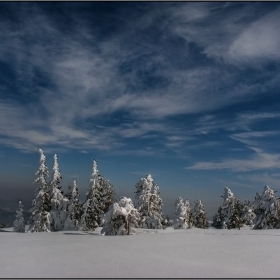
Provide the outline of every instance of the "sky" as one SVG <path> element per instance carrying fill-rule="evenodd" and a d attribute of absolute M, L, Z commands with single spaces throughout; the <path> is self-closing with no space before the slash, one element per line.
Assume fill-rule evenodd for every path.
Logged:
<path fill-rule="evenodd" d="M 264 186 L 268 185 L 276 191 L 280 192 L 280 149 L 279 145 L 280 121 L 280 2 L 34 2 L 0 2 L 0 187 L 2 200 L 17 200 L 19 196 L 27 200 L 32 200 L 36 186 L 32 184 L 39 166 L 39 149 L 43 150 L 46 156 L 51 180 L 53 155 L 57 154 L 63 179 L 62 188 L 67 191 L 67 186 L 77 180 L 82 200 L 89 185 L 93 159 L 97 160 L 99 172 L 114 185 L 117 197 L 126 196 L 134 199 L 135 183 L 150 173 L 160 189 L 164 212 L 172 216 L 175 210 L 174 201 L 180 196 L 191 201 L 201 199 L 210 218 L 223 202 L 221 196 L 225 187 L 230 188 L 236 197 L 242 201 L 246 199 L 254 200 L 256 192 L 262 192 Z"/>

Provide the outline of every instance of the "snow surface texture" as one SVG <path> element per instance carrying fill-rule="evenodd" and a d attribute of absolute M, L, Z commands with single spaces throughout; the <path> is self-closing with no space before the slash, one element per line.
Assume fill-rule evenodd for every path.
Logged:
<path fill-rule="evenodd" d="M 101 226 L 95 231 L 88 232 L 72 231 L 44 232 L 36 233 L 21 233 L 13 232 L 13 228 L 5 228 L 0 230 L 0 244 L 2 253 L 0 257 L 0 278 L 7 278 L 139 278 L 220 278 L 278 278 L 280 274 L 279 264 L 280 260 L 280 229 L 258 230 L 252 230 L 247 226 L 239 230 L 215 229 L 211 227 L 207 229 L 174 229 L 170 227 L 164 230 L 135 228 L 137 235 L 123 236 L 104 236 L 100 234 Z"/>

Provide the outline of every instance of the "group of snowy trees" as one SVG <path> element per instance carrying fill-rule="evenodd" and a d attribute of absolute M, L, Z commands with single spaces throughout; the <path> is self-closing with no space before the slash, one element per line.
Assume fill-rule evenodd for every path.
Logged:
<path fill-rule="evenodd" d="M 28 232 L 46 232 L 64 230 L 84 230 L 82 231 L 94 230 L 98 227 L 103 227 L 102 234 L 110 235 L 121 234 L 125 234 L 129 235 L 133 233 L 132 227 L 142 227 L 163 229 L 169 223 L 162 212 L 162 200 L 159 196 L 159 188 L 154 182 L 150 174 L 143 178 L 136 185 L 136 199 L 139 201 L 135 209 L 131 198 L 121 197 L 117 202 L 115 198 L 115 192 L 111 183 L 99 174 L 97 162 L 93 160 L 93 169 L 90 181 L 89 189 L 86 193 L 86 200 L 81 205 L 79 202 L 79 195 L 77 183 L 74 179 L 73 187 L 64 196 L 61 190 L 61 184 L 62 178 L 59 167 L 57 155 L 54 155 L 53 173 L 52 178 L 48 184 L 47 179 L 49 172 L 46 163 L 46 158 L 42 150 L 39 148 L 40 158 L 40 164 L 39 169 L 36 173 L 38 176 L 34 183 L 36 183 L 37 187 L 30 211 L 30 216 Z M 14 231 L 21 232 L 25 232 L 25 221 L 22 214 L 23 208 L 21 201 L 19 201 L 19 207 L 14 224 Z"/>
<path fill-rule="evenodd" d="M 242 203 L 236 198 L 229 188 L 224 188 L 224 192 L 223 196 L 224 200 L 222 207 L 221 205 L 213 218 L 213 226 L 220 229 L 232 229 L 236 228 L 240 229 L 243 225 L 248 225 L 252 227 L 252 229 L 265 229 L 280 228 L 280 198 L 275 196 L 275 192 L 269 186 L 265 186 L 262 194 L 257 193 L 254 201 L 251 204 L 250 201 L 246 200 Z"/>
<path fill-rule="evenodd" d="M 174 229 L 188 229 L 193 227 L 202 228 L 208 228 L 208 221 L 206 217 L 206 211 L 205 213 L 204 207 L 201 201 L 202 200 L 196 200 L 195 203 L 194 207 L 192 210 L 188 200 L 184 200 L 180 197 L 176 199 L 175 204 L 176 208 L 174 216 L 173 225 Z"/>
<path fill-rule="evenodd" d="M 184 200 L 180 197 L 176 199 L 173 223 L 162 212 L 163 202 L 159 195 L 159 188 L 150 174 L 140 180 L 136 185 L 135 198 L 137 202 L 136 208 L 130 198 L 122 197 L 118 200 L 115 199 L 115 192 L 111 183 L 98 173 L 97 161 L 93 160 L 93 168 L 89 187 L 86 193 L 86 200 L 80 204 L 77 181 L 73 180 L 73 187 L 69 186 L 68 192 L 64 195 L 61 189 L 62 178 L 59 167 L 57 155 L 54 156 L 52 179 L 48 182 L 49 171 L 45 164 L 46 158 L 43 152 L 40 148 L 40 166 L 35 175 L 39 175 L 34 182 L 37 186 L 30 213 L 28 232 L 46 232 L 64 230 L 81 230 L 85 231 L 94 230 L 98 227 L 102 227 L 101 234 L 106 235 L 129 235 L 134 233 L 133 228 L 164 229 L 172 224 L 174 229 L 208 228 L 208 222 L 203 204 L 200 200 L 196 200 L 192 209 L 188 200 Z M 255 229 L 280 228 L 280 201 L 273 190 L 266 185 L 262 195 L 256 194 L 255 200 L 252 204 L 246 199 L 243 204 L 236 198 L 229 188 L 224 188 L 223 203 L 214 216 L 212 225 L 219 229 L 233 229 L 248 225 Z M 25 221 L 23 215 L 23 205 L 20 200 L 14 223 L 14 232 L 25 232 Z"/>

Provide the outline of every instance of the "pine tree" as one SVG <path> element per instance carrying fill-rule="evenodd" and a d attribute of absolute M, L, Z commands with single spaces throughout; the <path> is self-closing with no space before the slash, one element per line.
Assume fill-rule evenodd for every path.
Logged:
<path fill-rule="evenodd" d="M 86 194 L 86 200 L 83 206 L 83 214 L 81 220 L 80 226 L 80 230 L 95 230 L 97 227 L 102 225 L 102 220 L 101 218 L 104 213 L 108 211 L 110 205 L 113 203 L 115 194 L 113 187 L 109 181 L 104 179 L 99 173 L 96 161 L 94 159 L 93 164 L 93 168 L 92 177 L 90 180 L 90 185 L 88 190 Z"/>
<path fill-rule="evenodd" d="M 129 198 L 121 197 L 119 201 L 114 203 L 110 206 L 108 211 L 104 214 L 104 225 L 101 231 L 101 234 L 106 235 L 130 235 L 136 232 L 132 228 L 133 226 L 137 226 L 140 216 L 139 212 L 134 207 L 132 200 Z"/>
<path fill-rule="evenodd" d="M 224 192 L 223 196 L 224 200 L 223 205 L 219 208 L 218 212 L 213 218 L 213 226 L 220 229 L 225 229 L 240 228 L 241 225 L 242 227 L 241 216 L 241 206 L 240 201 L 236 200 L 235 196 L 234 195 L 228 187 L 224 188 Z"/>
<path fill-rule="evenodd" d="M 30 225 L 28 231 L 33 232 L 50 232 L 50 198 L 48 192 L 48 188 L 46 179 L 49 174 L 47 166 L 45 164 L 46 158 L 42 150 L 39 148 L 40 158 L 40 166 L 38 170 L 35 175 L 38 175 L 38 178 L 34 181 L 38 186 L 36 190 L 35 197 L 32 202 L 32 206 L 30 210 L 31 215 L 30 218 Z"/>
<path fill-rule="evenodd" d="M 204 209 L 204 207 L 201 201 L 202 200 L 197 200 L 196 199 L 194 208 L 192 212 L 193 216 L 193 226 L 199 228 L 208 228 L 208 221 L 206 217 L 206 213 Z"/>
<path fill-rule="evenodd" d="M 241 219 L 243 224 L 246 225 L 253 226 L 253 222 L 256 216 L 254 213 L 249 200 L 245 200 L 243 204 L 242 210 L 241 213 Z"/>
<path fill-rule="evenodd" d="M 75 179 L 73 183 L 73 188 L 69 189 L 69 193 L 68 191 L 67 197 L 69 201 L 67 205 L 67 210 L 66 208 L 67 214 L 67 218 L 64 225 L 64 229 L 73 230 L 78 230 L 79 225 L 81 218 L 81 211 L 79 203 L 79 198 L 78 187 Z"/>
<path fill-rule="evenodd" d="M 83 205 L 83 214 L 81 218 L 81 221 L 79 229 L 82 230 L 86 231 L 91 230 L 95 230 L 98 226 L 101 219 L 99 215 L 103 213 L 99 207 L 99 203 L 101 196 L 101 189 L 99 184 L 98 175 L 97 163 L 94 159 L 93 164 L 93 170 L 92 175 L 90 181 L 90 185 L 88 190 L 86 194 L 86 200 L 84 204 Z"/>
<path fill-rule="evenodd" d="M 164 228 L 162 224 L 163 220 L 162 205 L 162 200 L 159 196 L 159 187 L 155 183 L 151 175 L 150 174 L 145 177 L 141 179 L 136 185 L 136 192 L 135 198 L 138 200 L 137 209 L 141 216 L 141 219 L 139 225 L 141 227 L 151 228 L 158 229 L 162 229 Z"/>
<path fill-rule="evenodd" d="M 50 188 L 51 210 L 50 212 L 51 216 L 51 230 L 54 231 L 58 231 L 63 229 L 65 216 L 64 205 L 64 201 L 63 196 L 60 185 L 62 178 L 60 171 L 59 166 L 57 159 L 57 155 L 55 154 L 54 156 L 53 173 L 52 179 L 50 183 Z"/>
<path fill-rule="evenodd" d="M 221 205 L 218 209 L 217 213 L 214 215 L 213 220 L 212 226 L 218 229 L 222 229 L 225 228 L 224 221 L 224 216 Z"/>
<path fill-rule="evenodd" d="M 280 203 L 279 199 L 275 195 L 275 191 L 270 188 L 269 186 L 265 186 L 262 195 L 261 195 L 257 193 L 255 199 L 255 200 L 252 205 L 253 210 L 256 216 L 254 220 L 254 224 L 253 229 L 268 229 L 277 228 L 279 227 L 279 223 L 280 217 L 279 218 L 280 210 Z"/>
<path fill-rule="evenodd" d="M 21 232 L 24 233 L 25 231 L 25 220 L 23 214 L 23 206 L 24 206 L 22 202 L 20 201 L 22 200 L 19 200 L 19 204 L 18 209 L 16 212 L 16 219 L 13 224 L 14 226 L 13 231 L 17 232 Z"/>
<path fill-rule="evenodd" d="M 185 203 L 181 197 L 180 197 L 178 198 L 177 198 L 174 205 L 176 206 L 175 215 L 174 213 L 173 225 L 174 229 L 187 229 L 192 227 L 191 208 L 188 200 L 185 200 Z"/>
<path fill-rule="evenodd" d="M 227 228 L 230 229 L 238 228 L 240 231 L 240 227 L 244 226 L 243 225 L 241 216 L 242 212 L 242 205 L 240 201 L 236 199 L 235 198 L 234 208 L 227 224 Z"/>
<path fill-rule="evenodd" d="M 100 206 L 99 207 L 101 211 L 101 215 L 104 213 L 106 213 L 115 200 L 115 191 L 111 183 L 102 176 L 99 173 L 98 175 L 98 179 L 101 191 L 100 201 L 99 202 Z M 102 226 L 102 222 L 100 220 L 99 222 L 99 226 Z"/>

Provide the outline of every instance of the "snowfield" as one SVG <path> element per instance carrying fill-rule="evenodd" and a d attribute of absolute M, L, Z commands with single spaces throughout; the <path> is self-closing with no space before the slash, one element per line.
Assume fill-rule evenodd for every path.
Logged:
<path fill-rule="evenodd" d="M 137 234 L 129 236 L 104 236 L 100 234 L 101 227 L 92 232 L 74 231 L 66 231 L 34 233 L 15 233 L 12 228 L 5 228 L 0 230 L 0 244 L 2 253 L 0 259 L 0 278 L 6 278 L 183 278 L 208 278 L 212 277 L 235 278 L 280 278 L 280 229 L 260 230 L 251 230 L 248 226 L 238 230 L 216 229 L 212 228 L 206 229 L 174 229 L 170 227 L 165 230 L 135 229 Z"/>

